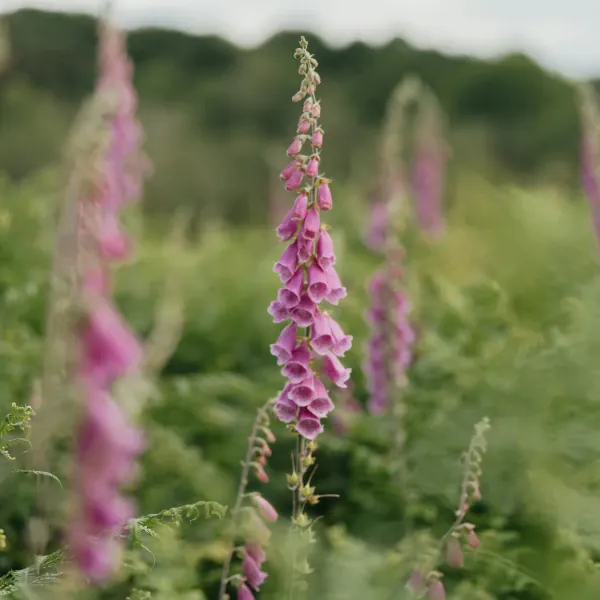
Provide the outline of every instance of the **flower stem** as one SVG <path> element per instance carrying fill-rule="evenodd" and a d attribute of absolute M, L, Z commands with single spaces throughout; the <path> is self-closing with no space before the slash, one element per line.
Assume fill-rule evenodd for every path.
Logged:
<path fill-rule="evenodd" d="M 232 515 L 231 532 L 229 538 L 229 549 L 223 567 L 220 583 L 218 600 L 224 600 L 227 584 L 229 580 L 229 573 L 232 557 L 235 550 L 235 542 L 238 526 L 239 517 L 245 495 L 245 491 L 248 484 L 248 477 L 255 449 L 255 442 L 263 419 L 270 405 L 274 402 L 270 398 L 264 405 L 259 408 L 248 441 L 247 451 L 244 460 L 235 503 L 231 515 Z"/>

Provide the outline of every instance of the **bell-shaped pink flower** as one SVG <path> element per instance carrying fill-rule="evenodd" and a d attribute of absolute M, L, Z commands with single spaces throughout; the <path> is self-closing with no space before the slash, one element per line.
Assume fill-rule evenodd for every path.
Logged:
<path fill-rule="evenodd" d="M 303 143 L 303 141 L 301 137 L 296 137 L 290 145 L 287 150 L 287 155 L 290 156 L 294 156 L 298 154 L 302 149 Z"/>
<path fill-rule="evenodd" d="M 317 148 L 321 148 L 323 144 L 323 132 L 320 130 L 318 130 L 313 134 L 312 139 L 312 143 L 313 147 Z"/>
<path fill-rule="evenodd" d="M 254 590 L 258 591 L 260 587 L 267 577 L 267 573 L 260 570 L 260 568 L 254 559 L 250 555 L 246 554 L 242 563 L 242 569 L 248 583 Z"/>
<path fill-rule="evenodd" d="M 332 381 L 336 385 L 341 388 L 347 387 L 346 383 L 350 377 L 351 369 L 343 367 L 342 363 L 339 360 L 334 354 L 329 353 L 324 357 L 323 369 L 325 373 Z"/>
<path fill-rule="evenodd" d="M 247 554 L 251 556 L 259 566 L 266 560 L 266 554 L 263 548 L 260 544 L 250 542 L 246 544 L 245 550 Z"/>
<path fill-rule="evenodd" d="M 301 263 L 305 263 L 309 261 L 312 257 L 314 252 L 314 240 L 306 238 L 302 235 L 298 235 L 298 258 Z"/>
<path fill-rule="evenodd" d="M 406 588 L 410 590 L 414 593 L 420 596 L 425 593 L 426 589 L 426 584 L 424 576 L 420 569 L 413 570 L 407 583 Z"/>
<path fill-rule="evenodd" d="M 297 168 L 286 182 L 285 187 L 287 191 L 293 191 L 297 189 L 301 186 L 304 174 L 301 168 Z"/>
<path fill-rule="evenodd" d="M 298 224 L 292 218 L 291 210 L 286 216 L 280 225 L 276 228 L 276 232 L 281 241 L 287 241 L 295 235 L 298 228 Z"/>
<path fill-rule="evenodd" d="M 304 220 L 306 216 L 308 208 L 308 198 L 307 194 L 303 191 L 296 199 L 293 207 L 291 213 L 291 217 L 293 221 L 299 222 Z"/>
<path fill-rule="evenodd" d="M 274 265 L 273 270 L 279 275 L 282 282 L 285 283 L 293 276 L 297 269 L 298 265 L 298 252 L 297 250 L 298 246 L 297 242 L 294 242 L 285 249 L 278 261 Z"/>
<path fill-rule="evenodd" d="M 331 291 L 328 284 L 329 280 L 326 272 L 324 272 L 317 264 L 313 263 L 308 267 L 308 283 L 307 292 L 310 299 L 315 303 L 320 303 Z"/>
<path fill-rule="evenodd" d="M 339 324 L 331 317 L 329 317 L 329 328 L 333 338 L 334 342 L 332 350 L 333 353 L 338 356 L 343 356 L 352 346 L 352 336 L 346 335 Z"/>
<path fill-rule="evenodd" d="M 278 300 L 273 300 L 269 306 L 267 311 L 273 318 L 273 323 L 279 323 L 284 321 L 289 318 L 289 311 L 285 305 Z"/>
<path fill-rule="evenodd" d="M 303 236 L 308 239 L 315 240 L 319 231 L 320 225 L 320 218 L 318 209 L 313 205 L 309 210 L 306 217 L 302 231 Z"/>
<path fill-rule="evenodd" d="M 286 399 L 279 399 L 276 403 L 273 410 L 278 417 L 281 422 L 285 423 L 289 423 L 293 421 L 297 416 L 298 408 L 295 403 L 290 400 Z"/>
<path fill-rule="evenodd" d="M 139 365 L 142 359 L 142 350 L 141 345 L 120 316 L 109 303 L 104 301 L 98 303 L 92 308 L 87 321 L 81 333 L 84 361 L 83 368 L 87 376 L 99 382 L 107 382 L 119 377 L 129 370 Z"/>
<path fill-rule="evenodd" d="M 270 346 L 271 354 L 276 357 L 279 365 L 282 365 L 291 359 L 294 348 L 295 350 L 297 339 L 297 326 L 295 323 L 291 323 L 283 329 L 276 343 Z"/>
<path fill-rule="evenodd" d="M 279 290 L 278 297 L 279 300 L 286 308 L 290 309 L 296 306 L 299 302 L 304 283 L 304 275 L 303 271 L 300 267 L 291 278 L 286 282 L 284 287 Z"/>
<path fill-rule="evenodd" d="M 300 407 L 304 407 L 309 405 L 315 397 L 315 377 L 313 373 L 310 373 L 303 381 L 293 386 L 289 393 L 290 400 Z"/>
<path fill-rule="evenodd" d="M 294 159 L 283 169 L 280 175 L 280 180 L 287 181 L 298 168 L 298 160 Z"/>
<path fill-rule="evenodd" d="M 299 303 L 289 312 L 290 316 L 299 327 L 310 327 L 313 323 L 317 308 L 316 306 L 306 293 L 303 293 Z"/>
<path fill-rule="evenodd" d="M 71 541 L 71 547 L 75 560 L 79 567 L 91 581 L 98 583 L 106 581 L 114 571 L 117 566 L 119 555 L 119 550 L 116 542 L 110 538 L 90 539 L 82 534 L 78 539 Z"/>
<path fill-rule="evenodd" d="M 237 600 L 254 600 L 254 597 L 251 591 L 246 584 L 242 584 L 241 587 L 238 588 L 237 593 Z"/>
<path fill-rule="evenodd" d="M 323 426 L 318 418 L 309 410 L 303 407 L 300 411 L 297 424 L 296 429 L 301 436 L 307 439 L 312 440 L 318 435 L 323 432 Z"/>
<path fill-rule="evenodd" d="M 332 197 L 330 189 L 329 184 L 325 182 L 319 185 L 317 193 L 317 199 L 318 205 L 321 210 L 326 211 L 331 210 L 332 206 Z"/>
<path fill-rule="evenodd" d="M 333 305 L 337 305 L 341 299 L 345 298 L 347 294 L 346 288 L 342 284 L 338 274 L 334 267 L 332 267 L 326 272 L 327 278 L 327 283 L 329 290 L 326 300 Z"/>
<path fill-rule="evenodd" d="M 317 309 L 314 315 L 314 320 L 311 333 L 311 347 L 318 355 L 324 355 L 331 350 L 334 344 L 334 339 L 330 327 L 330 319 L 327 317 Z"/>
<path fill-rule="evenodd" d="M 298 133 L 303 134 L 307 134 L 310 129 L 310 122 L 308 119 L 304 118 L 300 120 L 297 130 Z"/>
<path fill-rule="evenodd" d="M 100 251 L 105 258 L 109 260 L 120 260 L 130 254 L 132 245 L 128 237 L 120 228 L 116 213 L 110 211 L 102 217 L 101 225 L 97 240 Z"/>
<path fill-rule="evenodd" d="M 308 407 L 311 413 L 320 418 L 326 417 L 328 413 L 334 409 L 334 405 L 323 383 L 317 378 L 315 378 L 314 388 L 315 390 L 315 397 Z"/>
<path fill-rule="evenodd" d="M 296 384 L 300 383 L 311 373 L 309 365 L 310 359 L 310 352 L 304 342 L 294 350 L 290 359 L 282 369 L 282 374 L 288 378 L 292 384 Z"/>
<path fill-rule="evenodd" d="M 336 259 L 335 255 L 333 242 L 325 227 L 321 226 L 319 236 L 316 247 L 316 263 L 325 271 L 326 271 L 335 264 Z"/>
<path fill-rule="evenodd" d="M 278 514 L 274 507 L 264 498 L 260 494 L 256 494 L 253 496 L 253 500 L 262 518 L 269 522 L 274 523 L 278 518 Z"/>
<path fill-rule="evenodd" d="M 310 159 L 305 171 L 305 172 L 307 176 L 312 178 L 317 177 L 319 169 L 319 163 L 318 158 L 314 157 Z"/>

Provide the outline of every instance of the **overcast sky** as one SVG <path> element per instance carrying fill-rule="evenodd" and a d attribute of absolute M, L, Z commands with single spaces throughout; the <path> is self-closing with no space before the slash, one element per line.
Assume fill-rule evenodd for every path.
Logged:
<path fill-rule="evenodd" d="M 524 50 L 546 66 L 569 75 L 578 76 L 600 75 L 600 0 L 115 0 L 115 13 L 118 20 L 126 26 L 155 25 L 178 28 L 195 33 L 218 33 L 241 45 L 255 45 L 281 28 L 305 29 L 321 34 L 330 44 L 341 45 L 357 39 L 381 44 L 394 36 L 403 37 L 419 47 L 431 47 L 455 53 L 468 53 L 480 56 L 494 56 L 510 50 Z M 9 11 L 26 6 L 58 10 L 73 10 L 96 13 L 101 0 L 0 0 L 0 9 Z"/>

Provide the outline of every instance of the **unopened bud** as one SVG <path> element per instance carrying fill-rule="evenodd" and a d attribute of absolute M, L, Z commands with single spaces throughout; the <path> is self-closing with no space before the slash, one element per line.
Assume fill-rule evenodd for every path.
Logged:
<path fill-rule="evenodd" d="M 444 586 L 442 582 L 437 580 L 430 583 L 428 587 L 427 594 L 429 600 L 446 600 L 446 595 Z"/>
<path fill-rule="evenodd" d="M 302 458 L 302 460 L 303 466 L 308 467 L 314 464 L 315 462 L 315 457 L 311 455 L 307 455 Z"/>
<path fill-rule="evenodd" d="M 305 134 L 309 132 L 310 128 L 310 123 L 311 122 L 306 119 L 302 119 L 299 124 L 297 130 L 298 134 L 299 133 Z"/>
<path fill-rule="evenodd" d="M 313 147 L 317 148 L 321 148 L 323 143 L 323 131 L 319 129 L 313 134 L 312 139 L 312 143 Z M 299 149 L 298 152 L 300 151 Z"/>
<path fill-rule="evenodd" d="M 257 461 L 259 465 L 264 466 L 266 466 L 267 462 L 267 458 L 263 455 L 261 455 L 257 457 Z"/>
<path fill-rule="evenodd" d="M 446 548 L 446 557 L 448 565 L 454 568 L 462 568 L 464 565 L 464 558 L 460 542 L 456 537 L 452 536 L 448 542 Z"/>
<path fill-rule="evenodd" d="M 313 103 L 312 98 L 308 98 L 304 103 L 303 107 L 303 111 L 304 113 L 308 113 L 311 111 Z"/>
<path fill-rule="evenodd" d="M 302 513 L 294 520 L 295 524 L 299 527 L 303 527 L 307 526 L 310 522 L 308 516 L 304 513 Z"/>
<path fill-rule="evenodd" d="M 315 103 L 311 110 L 311 115 L 315 118 L 319 118 L 321 113 L 321 107 L 319 102 Z"/>
<path fill-rule="evenodd" d="M 468 545 L 472 548 L 476 550 L 479 546 L 480 542 L 477 535 L 476 535 L 474 531 L 470 531 L 466 536 L 466 540 Z"/>
<path fill-rule="evenodd" d="M 307 69 L 306 64 L 304 64 L 304 63 L 300 65 L 298 72 L 300 75 L 304 75 L 307 73 Z"/>
<path fill-rule="evenodd" d="M 410 590 L 417 595 L 421 595 L 425 592 L 426 588 L 425 580 L 422 572 L 418 569 L 414 569 L 411 574 L 409 579 L 405 587 Z"/>
<path fill-rule="evenodd" d="M 268 475 L 261 465 L 256 465 L 255 468 L 255 474 L 258 480 L 263 483 L 268 483 L 269 479 Z"/>
<path fill-rule="evenodd" d="M 472 500 L 475 501 L 481 501 L 482 497 L 481 493 L 479 489 L 480 488 L 475 488 L 472 494 Z"/>
<path fill-rule="evenodd" d="M 302 48 L 298 48 L 295 50 L 294 57 L 297 59 L 301 58 L 303 56 L 303 52 Z"/>
<path fill-rule="evenodd" d="M 314 494 L 315 490 L 315 488 L 307 484 L 303 487 L 302 487 L 300 491 L 302 496 L 306 497 L 306 498 Z"/>
<path fill-rule="evenodd" d="M 299 102 L 304 98 L 305 94 L 303 91 L 298 91 L 292 98 L 292 102 Z"/>
<path fill-rule="evenodd" d="M 269 428 L 265 428 L 264 431 L 265 437 L 268 443 L 274 443 L 276 442 L 276 438 L 272 431 Z"/>

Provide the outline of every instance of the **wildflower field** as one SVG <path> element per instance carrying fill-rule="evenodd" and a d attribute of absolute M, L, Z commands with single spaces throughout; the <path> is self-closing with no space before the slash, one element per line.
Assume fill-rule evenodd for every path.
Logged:
<path fill-rule="evenodd" d="M 286 132 L 274 147 L 273 190 L 260 201 L 262 216 L 244 199 L 244 215 L 231 215 L 237 193 L 217 182 L 182 197 L 190 180 L 169 187 L 169 163 L 157 148 L 169 140 L 168 118 L 137 110 L 138 96 L 123 34 L 107 22 L 99 26 L 98 73 L 83 103 L 58 141 L 63 154 L 17 172 L 1 139 L 4 132 L 12 141 L 24 82 L 7 79 L 0 117 L 0 499 L 0 595 L 20 599 L 241 600 L 260 599 L 371 600 L 543 600 L 598 599 L 600 589 L 600 285 L 594 217 L 598 208 L 594 98 L 585 92 L 583 129 L 575 122 L 572 136 L 583 137 L 584 191 L 566 177 L 511 177 L 506 164 L 484 171 L 463 158 L 442 100 L 426 77 L 400 77 L 387 96 L 383 113 L 367 138 L 373 156 L 341 157 L 345 144 L 335 139 L 335 95 L 320 97 L 329 84 L 309 35 L 284 50 L 286 69 Z M 214 167 L 214 179 L 235 179 L 248 146 L 241 133 L 227 172 Z M 195 155 L 205 178 L 209 153 Z M 146 205 L 144 186 L 150 186 L 151 208 Z M 215 211 L 222 191 L 225 211 Z M 208 196 L 200 211 L 193 202 Z M 576 114 L 579 95 L 570 96 Z"/>

